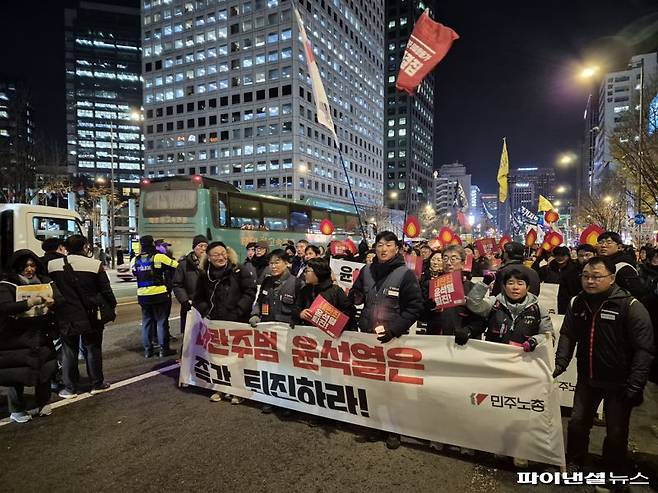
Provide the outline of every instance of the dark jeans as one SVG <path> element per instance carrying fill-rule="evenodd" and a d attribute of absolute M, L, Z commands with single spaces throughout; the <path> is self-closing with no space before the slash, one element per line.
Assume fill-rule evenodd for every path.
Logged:
<path fill-rule="evenodd" d="M 623 389 L 604 389 L 590 386 L 587 382 L 577 382 L 571 418 L 568 425 L 567 446 L 567 462 L 583 466 L 588 452 L 590 432 L 597 409 L 602 399 L 606 422 L 606 435 L 603 446 L 603 464 L 606 471 L 625 475 L 630 416 L 632 408 L 625 398 Z"/>
<path fill-rule="evenodd" d="M 102 351 L 103 332 L 101 328 L 91 333 L 80 336 L 62 336 L 62 377 L 65 387 L 70 391 L 76 391 L 80 378 L 78 366 L 78 357 L 80 350 L 80 345 L 82 344 L 86 363 L 87 373 L 93 387 L 96 387 L 104 383 Z"/>
<path fill-rule="evenodd" d="M 11 413 L 26 412 L 26 406 L 24 398 L 24 385 L 16 385 L 10 388 L 9 386 L 7 395 L 8 399 L 8 408 Z M 50 383 L 48 380 L 47 382 L 41 383 L 35 387 L 35 393 L 36 407 L 40 408 L 44 406 L 49 402 L 51 393 L 50 388 Z"/>
<path fill-rule="evenodd" d="M 163 303 L 149 304 L 141 305 L 142 313 L 142 330 L 143 344 L 146 351 L 151 351 L 152 347 L 150 333 L 157 331 L 158 342 L 162 351 L 169 349 L 169 337 L 167 323 L 168 314 L 171 308 L 171 301 Z"/>

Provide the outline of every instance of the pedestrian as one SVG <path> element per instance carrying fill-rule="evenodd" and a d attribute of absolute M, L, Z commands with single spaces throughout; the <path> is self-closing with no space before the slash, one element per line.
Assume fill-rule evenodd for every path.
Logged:
<path fill-rule="evenodd" d="M 167 314 L 170 307 L 171 301 L 165 281 L 165 269 L 175 269 L 179 266 L 177 261 L 164 254 L 157 251 L 155 246 L 153 236 L 145 235 L 140 238 L 141 253 L 134 258 L 131 263 L 131 268 L 136 278 L 138 287 L 137 292 L 138 299 L 142 312 L 142 338 L 144 349 L 144 358 L 151 358 L 153 354 L 153 346 L 151 340 L 151 333 L 155 330 L 160 345 L 159 354 L 160 358 L 177 354 L 170 348 L 167 330 Z"/>
<path fill-rule="evenodd" d="M 582 276 L 582 293 L 575 297 L 567 310 L 561 330 L 555 362 L 554 378 L 564 372 L 570 363 L 575 348 L 577 361 L 577 380 L 572 411 L 567 434 L 567 467 L 570 472 L 581 471 L 588 453 L 590 432 L 597 409 L 602 400 L 606 417 L 606 436 L 603 446 L 603 466 L 607 472 L 618 475 L 628 475 L 627 453 L 629 422 L 632 409 L 642 402 L 644 389 L 651 366 L 654 352 L 654 340 L 650 317 L 643 305 L 627 291 L 616 284 L 615 275 L 616 267 L 612 257 L 595 256 L 584 265 Z"/>
<path fill-rule="evenodd" d="M 627 250 L 620 235 L 615 232 L 607 231 L 599 235 L 597 242 L 598 255 L 608 257 L 615 265 L 615 283 L 621 288 L 627 291 L 638 300 L 643 301 L 648 292 L 638 275 L 636 267 L 636 259 L 635 255 Z"/>
<path fill-rule="evenodd" d="M 7 397 L 11 420 L 18 423 L 24 423 L 31 420 L 24 397 L 24 390 L 26 386 L 35 388 L 36 410 L 35 414 L 42 416 L 50 415 L 52 410 L 48 403 L 50 399 L 50 382 L 57 369 L 55 350 L 52 341 L 54 325 L 52 309 L 61 304 L 63 300 L 58 288 L 45 274 L 45 270 L 39 258 L 31 250 L 18 250 L 12 255 L 7 264 L 7 271 L 0 283 L 0 385 L 8 387 Z M 23 285 L 48 284 L 50 292 L 42 296 L 32 296 L 17 302 L 17 291 Z"/>
<path fill-rule="evenodd" d="M 103 370 L 102 348 L 104 324 L 114 320 L 117 302 L 112 290 L 108 277 L 100 260 L 89 258 L 89 243 L 83 235 L 71 235 L 66 241 L 68 256 L 51 260 L 48 264 L 48 271 L 64 297 L 65 302 L 57 307 L 56 314 L 57 325 L 62 338 L 62 373 L 64 388 L 59 392 L 59 396 L 65 399 L 76 397 L 79 391 L 80 379 L 78 367 L 78 356 L 81 349 L 85 358 L 88 376 L 91 382 L 91 393 L 95 394 L 107 390 L 111 385 L 105 381 Z"/>
<path fill-rule="evenodd" d="M 118 247 L 116 252 L 116 256 L 117 262 L 116 260 L 117 265 L 123 265 L 124 263 L 124 250 L 121 248 L 123 247 Z"/>
<path fill-rule="evenodd" d="M 245 260 L 243 265 L 250 264 L 251 264 L 253 258 L 256 252 L 257 243 L 255 242 L 248 242 L 245 248 L 246 254 Z"/>
<path fill-rule="evenodd" d="M 370 249 L 368 242 L 364 237 L 359 243 L 358 246 L 358 255 L 356 260 L 359 262 L 364 263 L 367 254 Z"/>
<path fill-rule="evenodd" d="M 163 269 L 163 276 L 166 288 L 167 288 L 167 296 L 168 300 L 166 316 L 165 315 L 166 339 L 170 341 L 170 343 L 177 340 L 177 338 L 171 335 L 169 319 L 171 315 L 172 298 L 173 288 L 173 282 L 176 269 L 168 268 Z M 171 248 L 171 244 L 162 239 L 157 239 L 155 242 L 156 251 L 167 256 L 171 259 L 175 259 Z M 151 330 L 150 338 L 154 347 L 157 340 L 157 335 L 154 325 Z"/>
<path fill-rule="evenodd" d="M 257 284 L 262 284 L 263 280 L 269 273 L 269 262 L 270 258 L 269 253 L 269 245 L 267 241 L 262 240 L 257 243 L 255 254 L 251 261 L 252 266 L 255 268 Z"/>
<path fill-rule="evenodd" d="M 541 282 L 553 284 L 560 284 L 563 277 L 569 275 L 570 272 L 574 272 L 578 270 L 576 263 L 571 260 L 569 248 L 565 246 L 557 246 L 551 253 L 545 252 L 532 263 L 532 269 L 538 273 Z M 542 260 L 547 260 L 546 265 L 540 266 Z"/>
<path fill-rule="evenodd" d="M 576 249 L 576 256 L 575 269 L 570 269 L 561 277 L 557 297 L 557 306 L 558 314 L 562 315 L 566 313 L 569 303 L 573 297 L 580 293 L 582 289 L 581 276 L 583 266 L 588 260 L 596 255 L 596 248 L 588 243 L 578 245 Z"/>
<path fill-rule="evenodd" d="M 658 342 L 658 251 L 650 247 L 647 247 L 647 261 L 639 267 L 639 275 L 648 293 L 645 297 L 644 301 L 644 305 L 650 316 L 654 332 L 654 343 Z M 658 384 L 658 358 L 654 359 L 648 380 Z"/>
<path fill-rule="evenodd" d="M 237 253 L 226 246 L 223 242 L 216 241 L 207 245 L 206 256 L 200 263 L 200 270 L 196 287 L 193 298 L 193 307 L 197 309 L 203 317 L 213 320 L 223 320 L 239 322 L 248 322 L 257 289 L 255 276 L 252 270 L 243 268 L 238 262 Z M 215 402 L 221 401 L 224 396 L 221 392 L 215 392 L 210 399 Z M 225 395 L 234 404 L 240 404 L 243 400 L 237 396 Z"/>
<path fill-rule="evenodd" d="M 522 243 L 516 242 L 509 242 L 504 245 L 503 249 L 502 264 L 496 272 L 496 277 L 491 290 L 492 295 L 498 295 L 502 290 L 502 280 L 507 270 L 513 269 L 523 271 L 529 282 L 528 291 L 538 297 L 540 290 L 540 280 L 537 272 L 531 268 L 524 265 L 524 255 L 525 249 Z"/>
<path fill-rule="evenodd" d="M 376 252 L 374 249 L 370 249 L 366 254 L 365 259 L 365 264 L 367 265 L 371 264 L 376 256 Z"/>
<path fill-rule="evenodd" d="M 105 268 L 107 261 L 107 257 L 105 249 L 101 248 L 99 248 L 98 253 L 98 259 Z"/>
<path fill-rule="evenodd" d="M 300 277 L 299 273 L 304 270 L 305 264 L 305 257 L 306 249 L 309 245 L 308 241 L 304 239 L 300 239 L 296 244 L 295 248 L 294 257 L 292 257 L 292 261 L 290 271 L 293 276 Z"/>
<path fill-rule="evenodd" d="M 472 277 L 483 277 L 485 271 L 490 270 L 490 265 L 488 260 L 485 256 L 481 255 L 479 249 L 475 248 L 473 250 L 473 263 L 471 273 Z"/>
<path fill-rule="evenodd" d="M 473 286 L 467 297 L 467 308 L 475 314 L 486 318 L 485 341 L 506 344 L 522 347 L 525 352 L 534 351 L 536 347 L 543 342 L 552 340 L 553 328 L 549 313 L 538 304 L 537 296 L 529 292 L 530 280 L 527 272 L 519 267 L 507 268 L 501 277 L 502 292 L 495 296 L 486 296 L 489 285 L 493 280 L 489 275 L 485 276 L 484 281 Z M 528 461 L 523 458 L 513 457 L 515 467 L 524 468 L 528 466 Z M 457 342 L 463 344 L 476 333 L 460 334 L 462 340 Z"/>
<path fill-rule="evenodd" d="M 362 312 L 358 322 L 359 331 L 377 334 L 377 339 L 382 344 L 408 333 L 409 328 L 419 319 L 424 306 L 422 293 L 415 273 L 407 268 L 401 252 L 401 245 L 396 235 L 390 231 L 383 231 L 377 234 L 375 241 L 376 255 L 372 263 L 365 266 L 361 271 L 349 293 L 349 300 L 355 306 L 363 304 Z M 401 442 L 399 434 L 389 433 L 386 439 L 386 444 L 389 449 L 397 449 Z M 374 441 L 379 438 L 380 433 L 367 432 L 360 440 Z"/>
<path fill-rule="evenodd" d="M 199 276 L 202 269 L 201 266 L 205 259 L 208 242 L 207 238 L 203 235 L 197 235 L 193 238 L 192 245 L 192 251 L 179 261 L 179 265 L 176 269 L 173 280 L 173 292 L 180 305 L 180 333 L 184 335 L 187 313 L 192 309 L 194 294 L 197 287 Z"/>

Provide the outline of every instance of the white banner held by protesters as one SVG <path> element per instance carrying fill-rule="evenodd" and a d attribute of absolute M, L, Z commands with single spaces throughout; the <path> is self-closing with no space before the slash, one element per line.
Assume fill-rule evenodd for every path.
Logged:
<path fill-rule="evenodd" d="M 373 334 L 346 332 L 336 341 L 314 327 L 298 327 L 291 331 L 285 324 L 262 323 L 255 329 L 244 323 L 202 320 L 197 311 L 193 309 L 188 316 L 179 383 L 199 386 L 294 410 L 419 438 L 557 465 L 564 465 L 564 449 L 559 402 L 549 359 L 553 356 L 547 345 L 542 344 L 531 354 L 511 346 L 472 340 L 465 346 L 455 345 L 453 338 L 445 336 L 406 336 L 382 345 Z"/>
<path fill-rule="evenodd" d="M 361 269 L 365 268 L 365 264 L 356 262 L 333 258 L 330 261 L 330 267 L 336 278 L 336 283 L 347 292 L 350 290 L 359 274 Z"/>

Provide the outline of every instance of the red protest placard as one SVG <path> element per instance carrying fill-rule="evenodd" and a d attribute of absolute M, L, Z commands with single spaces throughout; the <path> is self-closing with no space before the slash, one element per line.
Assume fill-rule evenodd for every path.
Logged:
<path fill-rule="evenodd" d="M 465 262 L 463 269 L 463 271 L 467 272 L 471 272 L 472 271 L 473 261 L 473 254 L 467 254 Z"/>
<path fill-rule="evenodd" d="M 462 279 L 462 275 L 460 271 L 456 271 L 451 273 L 434 278 L 430 281 L 429 292 L 429 296 L 434 299 L 438 308 L 445 309 L 465 304 L 465 296 Z"/>
<path fill-rule="evenodd" d="M 349 319 L 349 317 L 333 306 L 320 295 L 314 301 L 309 309 L 312 315 L 310 322 L 328 335 L 333 338 L 339 338 Z"/>
<path fill-rule="evenodd" d="M 423 267 L 423 257 L 409 254 L 405 254 L 405 261 L 407 268 L 415 272 L 417 278 L 421 278 Z"/>
<path fill-rule="evenodd" d="M 495 238 L 485 238 L 481 239 L 477 239 L 475 243 L 478 250 L 481 256 L 491 255 L 495 254 L 498 250 L 498 246 Z"/>

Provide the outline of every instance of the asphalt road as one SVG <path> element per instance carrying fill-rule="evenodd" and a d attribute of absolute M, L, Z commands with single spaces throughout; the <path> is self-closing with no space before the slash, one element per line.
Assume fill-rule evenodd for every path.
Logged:
<path fill-rule="evenodd" d="M 114 385 L 110 391 L 56 407 L 52 415 L 21 425 L 0 420 L 0 492 L 117 491 L 241 491 L 330 492 L 371 491 L 468 492 L 557 491 L 555 485 L 519 486 L 511 460 L 499 460 L 485 452 L 468 458 L 452 450 L 433 452 L 421 441 L 405 438 L 399 450 L 387 450 L 383 442 L 356 443 L 358 430 L 351 425 L 329 422 L 320 427 L 309 427 L 303 416 L 287 419 L 274 414 L 263 415 L 256 404 L 211 403 L 208 399 L 209 391 L 177 387 L 178 370 L 174 358 L 144 360 L 140 340 L 140 311 L 137 304 L 124 299 L 115 322 L 105 330 L 104 354 L 106 379 Z M 635 411 L 632 422 L 630 448 L 640 471 L 654 478 L 658 467 L 658 440 L 650 426 L 658 423 L 658 388 L 652 385 L 648 390 L 645 404 Z M 595 427 L 592 438 L 593 470 L 601 450 L 604 429 Z M 4 394 L 0 390 L 0 418 L 8 415 Z M 171 319 L 172 333 L 177 336 L 179 319 Z M 587 487 L 561 487 L 566 491 L 588 491 Z M 557 470 L 535 464 L 531 471 Z M 638 486 L 632 492 L 652 491 L 647 486 Z M 437 426 L 451 426 L 438 417 Z M 174 306 L 171 317 L 179 316 Z M 180 339 L 171 345 L 178 349 Z"/>

